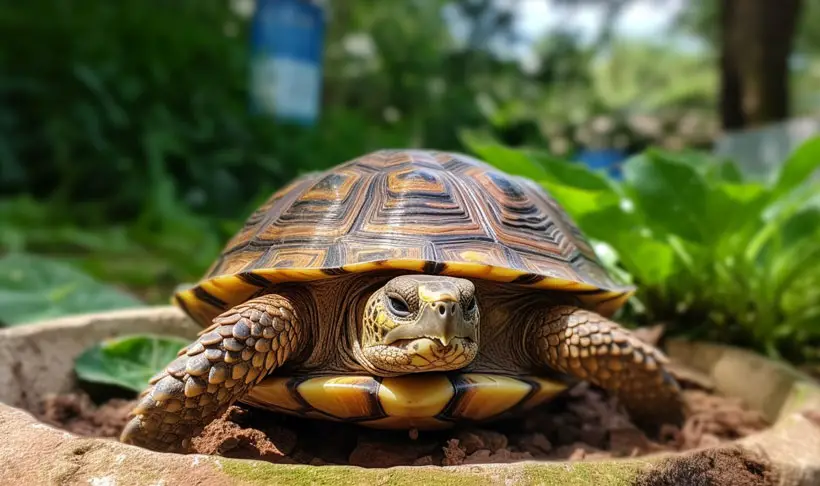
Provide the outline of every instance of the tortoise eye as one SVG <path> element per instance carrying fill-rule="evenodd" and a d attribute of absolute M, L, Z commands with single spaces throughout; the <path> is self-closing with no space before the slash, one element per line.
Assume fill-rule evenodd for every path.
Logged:
<path fill-rule="evenodd" d="M 408 306 L 404 300 L 397 296 L 391 296 L 388 296 L 388 305 L 391 311 L 396 315 L 401 317 L 405 317 L 410 315 L 411 313 Z"/>
<path fill-rule="evenodd" d="M 475 297 L 471 298 L 466 307 L 467 312 L 472 312 L 476 310 L 477 306 L 477 302 Z"/>

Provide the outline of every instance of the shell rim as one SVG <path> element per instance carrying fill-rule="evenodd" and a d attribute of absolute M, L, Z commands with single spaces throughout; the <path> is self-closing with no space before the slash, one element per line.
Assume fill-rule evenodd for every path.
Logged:
<path fill-rule="evenodd" d="M 402 270 L 410 272 L 468 278 L 521 285 L 526 288 L 567 292 L 576 296 L 587 306 L 605 317 L 610 317 L 634 295 L 636 287 L 629 285 L 606 288 L 595 284 L 545 275 L 497 265 L 456 261 L 431 262 L 427 260 L 411 259 L 392 259 L 350 264 L 331 268 L 301 267 L 261 268 L 206 278 L 189 288 L 174 293 L 172 302 L 193 317 L 189 305 L 208 305 L 221 312 L 249 298 L 266 287 L 282 283 L 318 281 L 345 275 L 383 271 Z M 214 304 L 222 301 L 223 307 Z M 432 264 L 433 270 L 427 270 Z"/>

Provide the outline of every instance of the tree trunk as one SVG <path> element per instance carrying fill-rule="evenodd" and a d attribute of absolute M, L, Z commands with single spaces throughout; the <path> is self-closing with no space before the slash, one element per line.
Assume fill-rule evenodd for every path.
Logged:
<path fill-rule="evenodd" d="M 789 76 L 788 63 L 792 48 L 797 18 L 801 8 L 802 0 L 722 0 L 720 21 L 722 26 L 720 106 L 723 127 L 727 130 L 758 126 L 787 118 L 789 113 Z"/>

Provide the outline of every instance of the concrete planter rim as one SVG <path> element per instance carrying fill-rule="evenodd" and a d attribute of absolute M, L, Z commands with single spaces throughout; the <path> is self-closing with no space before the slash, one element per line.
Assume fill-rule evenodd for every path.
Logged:
<path fill-rule="evenodd" d="M 291 484 L 353 483 L 430 484 L 634 484 L 658 468 L 683 465 L 697 455 L 735 450 L 768 460 L 776 470 L 777 483 L 799 485 L 820 484 L 820 423 L 816 423 L 804 412 L 820 410 L 820 387 L 815 381 L 786 364 L 774 362 L 754 353 L 722 345 L 674 340 L 668 343 L 667 352 L 671 358 L 693 366 L 710 377 L 721 392 L 739 397 L 762 411 L 773 427 L 717 448 L 648 456 L 574 462 L 525 461 L 516 463 L 450 466 L 401 466 L 384 469 L 368 469 L 351 466 L 280 465 L 256 460 L 243 460 L 212 456 L 156 453 L 107 439 L 85 438 L 42 424 L 24 409 L 34 409 L 45 394 L 69 392 L 74 386 L 73 359 L 83 350 L 99 340 L 134 333 L 171 334 L 191 339 L 200 328 L 173 306 L 159 306 L 77 315 L 0 330 L 0 363 L 7 372 L 0 374 L 0 432 L 7 440 L 0 444 L 0 463 L 12 465 L 0 474 L 1 483 L 30 477 L 33 484 L 74 483 L 108 478 L 110 484 L 173 484 L 200 478 L 204 484 L 257 484 L 285 482 Z M 44 468 L 43 454 L 47 454 L 54 467 Z"/>

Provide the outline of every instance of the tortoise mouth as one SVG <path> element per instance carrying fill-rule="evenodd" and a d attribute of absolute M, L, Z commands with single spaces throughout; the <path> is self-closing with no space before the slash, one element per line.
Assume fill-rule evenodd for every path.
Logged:
<path fill-rule="evenodd" d="M 439 371 L 448 371 L 460 369 L 471 363 L 477 354 L 478 344 L 473 339 L 466 337 L 455 337 L 445 346 L 439 338 L 421 337 L 410 339 L 403 339 L 395 341 L 390 344 L 378 344 L 364 348 L 363 352 L 366 358 L 373 368 L 392 374 L 399 373 L 409 373 Z"/>
<path fill-rule="evenodd" d="M 472 339 L 468 337 L 456 337 L 447 344 L 445 345 L 439 337 L 426 336 L 416 338 L 410 338 L 397 340 L 387 345 L 402 348 L 408 350 L 413 349 L 417 350 L 420 345 L 426 341 L 430 341 L 433 348 L 440 354 L 447 354 L 458 348 L 458 346 L 463 346 L 466 341 L 472 342 Z"/>

